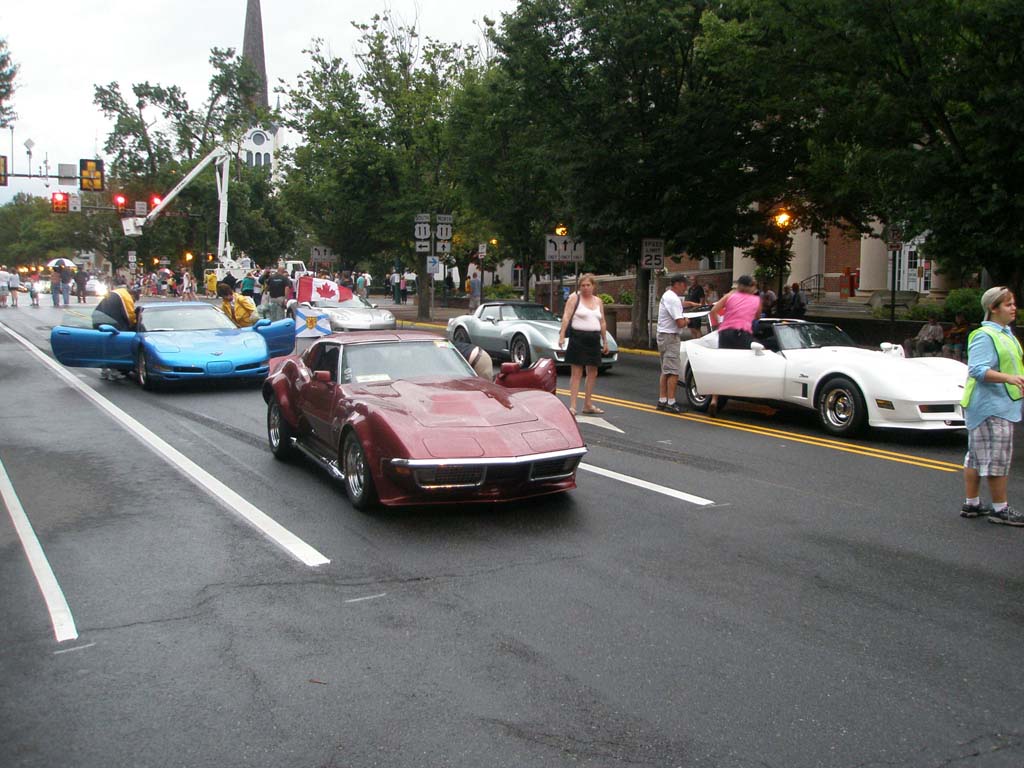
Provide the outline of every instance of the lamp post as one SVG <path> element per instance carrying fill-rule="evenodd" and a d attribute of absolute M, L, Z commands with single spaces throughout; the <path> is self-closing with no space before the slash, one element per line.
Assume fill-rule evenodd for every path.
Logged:
<path fill-rule="evenodd" d="M 896 226 L 891 226 L 887 240 L 892 262 L 891 273 L 890 334 L 895 338 L 896 327 L 895 322 L 896 293 L 897 279 L 897 267 L 898 255 L 902 249 L 902 230 Z"/>
<path fill-rule="evenodd" d="M 784 275 L 784 271 L 788 260 L 785 256 L 789 250 L 789 230 L 793 223 L 792 215 L 784 208 L 780 208 L 772 218 L 772 222 L 779 231 L 781 235 L 777 259 L 778 279 L 778 287 L 775 310 L 777 316 L 781 316 Z"/>

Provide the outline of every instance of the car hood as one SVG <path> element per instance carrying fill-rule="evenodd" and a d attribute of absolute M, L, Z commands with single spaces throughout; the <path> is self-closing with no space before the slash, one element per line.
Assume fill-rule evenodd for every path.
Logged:
<path fill-rule="evenodd" d="M 515 398 L 512 392 L 484 379 L 467 378 L 447 381 L 417 380 L 404 380 L 365 386 L 364 391 L 380 400 L 382 406 L 392 411 L 398 410 L 427 429 L 456 427 L 470 429 L 500 427 L 538 421 L 538 416 L 525 401 L 529 398 Z"/>
<path fill-rule="evenodd" d="M 374 323 L 381 323 L 390 321 L 394 319 L 390 311 L 381 309 L 360 307 L 347 308 L 343 307 L 316 307 L 321 312 L 326 313 L 342 320 L 355 320 L 368 321 Z"/>
<path fill-rule="evenodd" d="M 238 329 L 221 329 L 217 330 L 145 332 L 143 336 L 145 343 L 152 346 L 159 351 L 171 351 L 175 348 L 195 354 L 207 354 L 220 356 L 216 353 L 225 353 L 257 345 L 262 338 L 258 333 L 244 332 Z"/>

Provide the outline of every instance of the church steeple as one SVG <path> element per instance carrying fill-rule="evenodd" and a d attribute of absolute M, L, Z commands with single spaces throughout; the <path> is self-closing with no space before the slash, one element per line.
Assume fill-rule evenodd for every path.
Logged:
<path fill-rule="evenodd" d="M 260 0 L 247 0 L 247 4 L 242 51 L 242 56 L 253 68 L 261 80 L 254 99 L 254 107 L 266 110 L 269 106 L 266 68 L 264 50 Z"/>

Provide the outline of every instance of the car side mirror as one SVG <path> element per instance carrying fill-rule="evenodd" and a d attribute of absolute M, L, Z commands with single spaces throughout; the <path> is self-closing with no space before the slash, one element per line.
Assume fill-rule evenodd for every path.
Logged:
<path fill-rule="evenodd" d="M 270 326 L 272 323 L 272 321 L 266 318 L 261 318 L 253 324 L 252 328 L 256 329 Z"/>
<path fill-rule="evenodd" d="M 376 309 L 380 306 L 376 303 L 371 303 L 370 307 Z"/>
<path fill-rule="evenodd" d="M 114 335 L 117 335 L 121 332 L 111 324 L 100 324 L 97 329 L 102 332 Z"/>
<path fill-rule="evenodd" d="M 317 370 L 313 372 L 313 377 L 314 381 L 325 383 L 331 383 L 331 372 L 326 370 Z"/>
<path fill-rule="evenodd" d="M 758 356 L 763 356 L 765 349 L 764 345 L 758 342 L 751 342 L 750 349 Z"/>

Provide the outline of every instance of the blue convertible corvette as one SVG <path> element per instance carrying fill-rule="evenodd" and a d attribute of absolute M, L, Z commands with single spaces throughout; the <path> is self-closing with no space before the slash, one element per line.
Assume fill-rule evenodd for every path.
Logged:
<path fill-rule="evenodd" d="M 135 370 L 139 384 L 150 390 L 161 382 L 233 378 L 263 379 L 269 371 L 269 358 L 290 354 L 295 344 L 295 326 L 292 320 L 270 321 L 261 319 L 252 328 L 238 328 L 214 306 L 200 302 L 147 303 L 137 307 L 137 331 L 118 331 L 111 325 L 100 325 L 97 329 L 59 325 L 52 329 L 50 339 L 53 352 L 58 361 L 69 367 L 103 367 L 125 371 Z"/>

